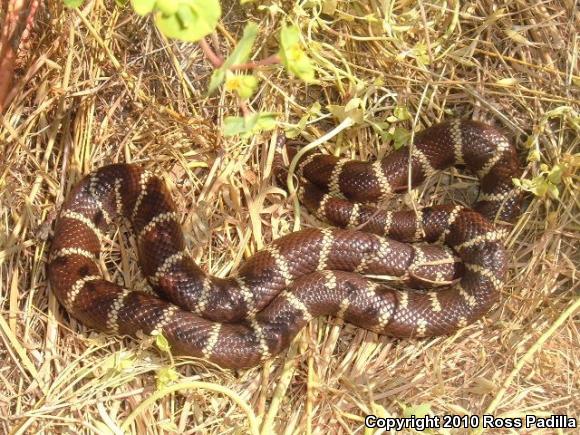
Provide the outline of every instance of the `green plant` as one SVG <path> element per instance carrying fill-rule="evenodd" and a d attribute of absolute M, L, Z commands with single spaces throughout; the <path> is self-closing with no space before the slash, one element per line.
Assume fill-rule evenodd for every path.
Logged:
<path fill-rule="evenodd" d="M 517 188 L 531 193 L 540 198 L 556 200 L 560 199 L 560 190 L 563 182 L 573 183 L 571 175 L 578 166 L 579 162 L 578 155 L 571 155 L 567 156 L 559 162 L 553 163 L 547 160 L 545 154 L 542 150 L 540 145 L 539 138 L 545 131 L 551 119 L 560 119 L 561 122 L 568 123 L 575 131 L 580 132 L 580 116 L 572 107 L 566 106 L 561 106 L 545 113 L 534 128 L 532 133 L 528 138 L 525 145 L 529 150 L 527 160 L 532 163 L 539 163 L 539 167 L 536 170 L 535 175 L 532 179 L 522 178 L 513 178 L 512 181 Z"/>
<path fill-rule="evenodd" d="M 169 38 L 190 42 L 197 42 L 208 60 L 214 68 L 208 88 L 208 96 L 223 85 L 225 90 L 236 95 L 244 117 L 229 116 L 225 119 L 224 132 L 225 136 L 238 135 L 247 136 L 257 132 L 275 128 L 275 113 L 251 113 L 245 102 L 253 96 L 259 86 L 259 77 L 252 72 L 257 68 L 269 65 L 281 64 L 292 75 L 308 83 L 316 82 L 314 63 L 307 54 L 301 41 L 301 31 L 297 25 L 282 25 L 279 34 L 279 49 L 277 53 L 262 60 L 250 62 L 253 45 L 258 34 L 258 25 L 250 22 L 246 25 L 242 36 L 229 56 L 224 60 L 212 50 L 209 44 L 204 38 L 214 32 L 221 17 L 221 6 L 219 0 L 129 0 L 133 10 L 141 16 L 152 15 L 155 24 L 162 34 Z M 67 7 L 75 8 L 80 6 L 84 0 L 63 0 Z M 239 0 L 242 5 L 249 1 Z"/>

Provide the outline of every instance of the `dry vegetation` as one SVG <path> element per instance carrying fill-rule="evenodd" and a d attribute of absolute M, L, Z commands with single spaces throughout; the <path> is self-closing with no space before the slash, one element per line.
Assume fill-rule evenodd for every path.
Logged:
<path fill-rule="evenodd" d="M 579 417 L 580 332 L 574 314 L 580 304 L 578 289 L 579 200 L 578 196 L 579 138 L 578 5 L 572 0 L 498 2 L 419 1 L 337 1 L 337 9 L 318 18 L 320 1 L 301 8 L 292 2 L 260 2 L 271 6 L 268 11 L 224 1 L 224 21 L 216 36 L 223 53 L 229 52 L 248 18 L 261 23 L 257 59 L 276 52 L 275 32 L 285 17 L 301 25 L 321 83 L 307 86 L 275 66 L 262 69 L 260 91 L 250 103 L 252 110 L 278 112 L 283 127 L 297 123 L 319 101 L 322 114 L 311 114 L 303 134 L 305 144 L 340 123 L 326 108 L 359 97 L 365 102 L 364 120 L 323 144 L 330 151 L 365 158 L 381 156 L 392 148 L 372 127 L 385 124 L 397 106 L 407 108 L 413 119 L 400 123 L 404 128 L 423 127 L 451 116 L 475 117 L 502 127 L 516 143 L 525 162 L 530 151 L 539 150 L 541 161 L 526 162 L 525 179 L 561 163 L 567 168 L 559 186 L 559 200 L 529 195 L 526 211 L 512 231 L 508 243 L 512 254 L 509 281 L 502 293 L 501 303 L 483 320 L 449 337 L 416 341 L 391 339 L 325 318 L 315 320 L 298 337 L 289 351 L 259 368 L 231 373 L 198 361 L 166 358 L 151 343 L 96 334 L 68 317 L 48 289 L 45 269 L 50 223 L 57 205 L 80 175 L 106 163 L 136 160 L 167 176 L 183 215 L 192 253 L 201 266 L 217 275 L 228 275 L 250 253 L 297 226 L 321 225 L 303 212 L 295 215 L 293 204 L 270 177 L 274 146 L 269 133 L 248 139 L 224 138 L 219 131 L 224 116 L 240 114 L 236 100 L 226 93 L 205 97 L 211 67 L 196 44 L 169 43 L 145 20 L 111 2 L 88 1 L 79 12 L 64 10 L 59 1 L 50 0 L 39 12 L 35 33 L 20 61 L 15 96 L 0 123 L 0 344 L 0 433 L 123 433 L 242 433 L 363 432 L 362 417 L 369 413 L 397 416 L 429 407 L 434 414 L 492 414 L 503 416 L 566 414 Z M 422 187 L 391 203 L 390 207 L 472 200 L 477 187 L 474 178 L 453 170 L 435 177 Z M 136 266 L 134 241 L 123 232 L 115 232 L 106 246 L 109 276 L 136 288 L 146 285 Z M 173 366 L 180 377 L 158 389 L 156 380 Z"/>

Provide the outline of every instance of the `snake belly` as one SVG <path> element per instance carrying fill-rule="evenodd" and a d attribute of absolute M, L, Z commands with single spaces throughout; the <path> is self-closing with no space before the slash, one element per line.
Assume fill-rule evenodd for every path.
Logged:
<path fill-rule="evenodd" d="M 375 163 L 342 159 L 322 154 L 308 154 L 298 165 L 301 201 L 314 215 L 341 228 L 309 228 L 279 238 L 247 259 L 234 274 L 225 278 L 210 275 L 196 265 L 187 252 L 179 216 L 171 196 L 162 179 L 136 164 L 115 164 L 102 167 L 83 178 L 70 192 L 57 219 L 47 267 L 51 288 L 67 312 L 91 328 L 123 335 L 163 333 L 174 353 L 204 358 L 227 368 L 252 367 L 284 350 L 309 320 L 319 315 L 334 315 L 365 329 L 398 337 L 421 337 L 448 334 L 482 317 L 496 301 L 504 280 L 507 264 L 502 231 L 492 221 L 513 222 L 520 213 L 521 196 L 510 181 L 521 173 L 515 149 L 495 128 L 472 121 L 456 120 L 432 126 L 416 136 L 413 147 L 398 150 Z M 455 205 L 430 206 L 417 211 L 382 211 L 369 204 L 408 187 L 409 174 L 413 187 L 437 171 L 453 165 L 464 165 L 479 177 L 482 189 L 473 209 Z M 128 219 L 135 237 L 142 271 L 157 294 L 123 287 L 104 278 L 98 263 L 104 231 L 120 216 Z M 430 288 L 424 291 L 394 289 L 362 275 L 389 275 L 412 287 Z M 417 240 L 435 244 L 409 244 Z M 362 225 L 365 232 L 352 229 Z"/>

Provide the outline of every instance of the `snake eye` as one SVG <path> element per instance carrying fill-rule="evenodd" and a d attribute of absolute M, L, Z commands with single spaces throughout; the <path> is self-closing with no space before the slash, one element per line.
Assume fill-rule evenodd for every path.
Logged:
<path fill-rule="evenodd" d="M 346 283 L 345 281 L 344 288 L 345 288 L 347 293 L 349 296 L 353 294 L 357 293 L 357 288 L 355 284 L 347 281 Z"/>
<path fill-rule="evenodd" d="M 94 217 L 94 221 L 97 227 L 102 227 L 104 223 L 104 216 L 102 210 L 98 210 L 95 214 Z"/>
<path fill-rule="evenodd" d="M 164 238 L 163 231 L 160 229 L 154 229 L 150 234 L 148 238 L 151 240 L 152 240 L 157 243 L 162 242 Z"/>
<path fill-rule="evenodd" d="M 84 265 L 79 269 L 79 273 L 81 277 L 84 277 L 89 275 L 90 271 L 90 269 L 88 265 Z"/>
<path fill-rule="evenodd" d="M 69 263 L 69 258 L 66 256 L 59 256 L 50 262 L 56 266 L 64 266 Z"/>
<path fill-rule="evenodd" d="M 93 292 L 97 291 L 97 286 L 95 282 L 90 281 L 86 283 L 85 282 L 84 288 L 89 292 Z"/>

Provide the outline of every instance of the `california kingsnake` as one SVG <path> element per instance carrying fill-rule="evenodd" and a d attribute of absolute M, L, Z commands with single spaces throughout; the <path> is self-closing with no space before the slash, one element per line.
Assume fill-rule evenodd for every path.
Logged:
<path fill-rule="evenodd" d="M 515 149 L 495 128 L 477 122 L 457 120 L 433 126 L 416 135 L 413 147 L 402 148 L 374 163 L 347 160 L 321 154 L 308 154 L 298 166 L 301 200 L 316 216 L 342 227 L 364 226 L 365 233 L 351 229 L 306 229 L 275 240 L 269 247 L 253 255 L 229 279 L 212 276 L 200 269 L 186 252 L 184 238 L 174 203 L 162 180 L 134 164 L 118 164 L 101 167 L 78 182 L 63 205 L 55 229 L 48 266 L 51 288 L 68 312 L 89 327 L 120 334 L 162 332 L 176 353 L 206 358 L 222 366 L 236 368 L 253 366 L 281 351 L 313 316 L 333 314 L 366 329 L 399 337 L 422 337 L 451 333 L 483 316 L 496 300 L 504 281 L 507 262 L 501 232 L 491 222 L 497 219 L 511 223 L 520 213 L 521 194 L 513 188 L 511 179 L 521 173 Z M 409 176 L 413 187 L 435 171 L 457 164 L 463 164 L 480 178 L 481 192 L 473 210 L 451 205 L 427 207 L 417 211 L 384 212 L 366 204 L 407 188 Z M 130 290 L 104 279 L 97 263 L 102 231 L 119 215 L 129 219 L 136 237 L 141 268 L 158 296 L 144 291 Z M 396 290 L 366 278 L 360 274 L 390 275 L 416 287 L 432 287 L 458 280 L 454 286 L 426 291 Z M 446 246 L 407 244 L 416 240 L 443 242 Z"/>

